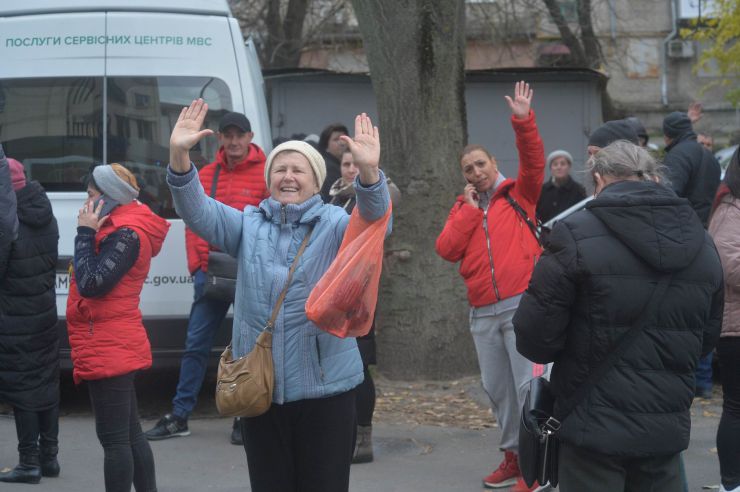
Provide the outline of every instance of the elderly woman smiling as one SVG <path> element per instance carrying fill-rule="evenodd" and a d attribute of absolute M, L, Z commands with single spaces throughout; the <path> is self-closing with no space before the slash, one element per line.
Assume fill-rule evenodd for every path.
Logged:
<path fill-rule="evenodd" d="M 206 195 L 189 160 L 188 150 L 212 131 L 201 129 L 208 107 L 199 99 L 183 110 L 171 134 L 168 179 L 177 212 L 196 234 L 238 259 L 237 288 L 235 301 L 232 345 L 235 358 L 247 354 L 267 322 L 287 279 L 289 269 L 303 239 L 312 230 L 305 254 L 301 256 L 284 302 L 275 323 L 272 346 L 275 375 L 273 403 L 268 412 L 258 417 L 241 419 L 252 490 L 256 492 L 282 492 L 311 490 L 329 492 L 348 490 L 350 462 L 353 450 L 355 427 L 355 387 L 363 381 L 363 367 L 354 338 L 340 339 L 320 330 L 306 318 L 305 303 L 312 289 L 335 258 L 349 220 L 347 213 L 341 208 L 323 203 L 319 193 L 326 175 L 324 160 L 314 148 L 304 142 L 290 141 L 275 147 L 266 160 L 265 177 L 271 196 L 260 203 L 259 207 L 248 207 L 242 212 L 217 202 Z M 355 183 L 359 212 L 367 220 L 377 220 L 385 214 L 390 202 L 385 176 L 378 168 L 380 149 L 378 130 L 363 113 L 355 119 L 355 139 L 344 136 L 343 140 L 352 151 L 359 173 Z"/>

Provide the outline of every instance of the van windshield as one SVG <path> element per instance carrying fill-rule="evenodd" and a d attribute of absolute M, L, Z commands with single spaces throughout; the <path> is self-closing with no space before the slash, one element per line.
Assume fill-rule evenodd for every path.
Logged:
<path fill-rule="evenodd" d="M 169 150 L 169 136 L 182 108 L 200 96 L 209 104 L 209 112 L 204 127 L 216 130 L 220 118 L 233 107 L 229 89 L 222 80 L 209 77 L 179 77 L 84 77 L 0 80 L 0 139 L 8 156 L 24 163 L 28 178 L 39 181 L 48 191 L 84 191 L 85 179 L 92 166 L 104 162 L 122 164 L 134 173 L 141 188 L 139 199 L 150 206 L 154 212 L 166 218 L 177 217 L 165 179 Z M 218 148 L 216 136 L 206 138 L 190 153 L 197 167 L 212 161 Z M 104 125 L 103 114 L 108 114 Z"/>

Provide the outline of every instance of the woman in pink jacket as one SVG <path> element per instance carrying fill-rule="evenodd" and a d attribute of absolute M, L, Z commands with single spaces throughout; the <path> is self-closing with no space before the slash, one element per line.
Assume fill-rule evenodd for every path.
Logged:
<path fill-rule="evenodd" d="M 717 434 L 717 447 L 720 465 L 721 485 L 720 492 L 740 492 L 740 162 L 739 151 L 736 150 L 730 162 L 723 182 L 718 191 L 709 227 L 709 231 L 715 242 L 723 266 L 725 287 L 725 301 L 721 337 L 717 346 L 723 390 L 723 410 Z"/>

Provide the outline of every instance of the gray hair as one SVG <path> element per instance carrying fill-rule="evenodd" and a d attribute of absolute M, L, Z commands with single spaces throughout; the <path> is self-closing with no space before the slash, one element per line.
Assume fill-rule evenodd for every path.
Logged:
<path fill-rule="evenodd" d="M 609 176 L 618 180 L 648 180 L 665 183 L 666 179 L 664 175 L 663 168 L 650 154 L 647 150 L 626 140 L 618 140 L 603 148 L 591 157 L 586 164 L 586 170 L 593 176 L 596 172 L 602 176 Z"/>

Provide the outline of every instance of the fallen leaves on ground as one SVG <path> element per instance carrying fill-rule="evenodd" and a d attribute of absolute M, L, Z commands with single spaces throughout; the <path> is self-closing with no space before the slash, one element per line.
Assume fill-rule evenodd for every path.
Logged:
<path fill-rule="evenodd" d="M 429 425 L 443 427 L 453 427 L 478 430 L 496 427 L 497 425 L 489 407 L 476 400 L 472 394 L 474 389 L 480 384 L 478 379 L 470 377 L 452 381 L 435 381 L 401 382 L 392 381 L 376 376 L 375 380 L 376 390 L 376 403 L 374 420 L 389 423 L 420 425 Z"/>

